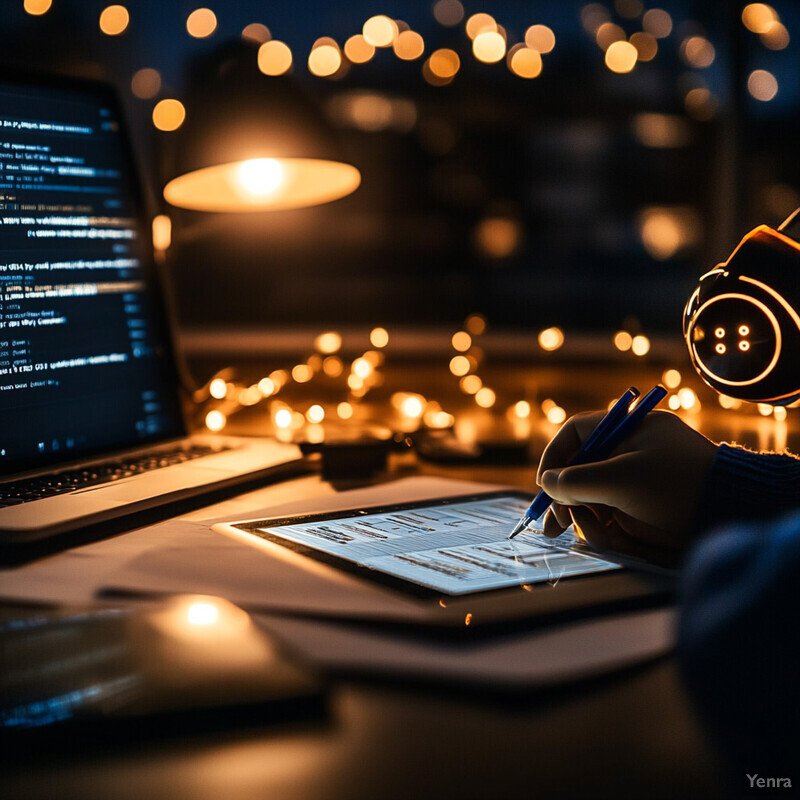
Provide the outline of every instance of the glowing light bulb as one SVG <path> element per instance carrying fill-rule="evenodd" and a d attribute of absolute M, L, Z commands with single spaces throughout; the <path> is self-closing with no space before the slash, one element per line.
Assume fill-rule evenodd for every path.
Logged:
<path fill-rule="evenodd" d="M 239 166 L 236 173 L 239 184 L 247 193 L 257 196 L 263 196 L 273 193 L 281 186 L 284 176 L 284 169 L 278 160 L 270 158 L 258 158 L 244 161 Z"/>
<path fill-rule="evenodd" d="M 322 406 L 318 404 L 314 404 L 306 411 L 306 418 L 310 423 L 315 424 L 321 423 L 325 417 L 325 412 Z"/>
<path fill-rule="evenodd" d="M 209 392 L 212 397 L 219 400 L 224 399 L 227 393 L 227 384 L 225 380 L 221 378 L 214 378 L 209 385 Z"/>
<path fill-rule="evenodd" d="M 205 424 L 208 430 L 215 432 L 222 430 L 225 426 L 227 421 L 225 416 L 220 410 L 210 410 L 205 417 Z"/>
<path fill-rule="evenodd" d="M 187 608 L 187 621 L 190 625 L 197 626 L 204 626 L 213 624 L 218 621 L 219 615 L 219 611 L 217 607 L 211 603 L 207 602 L 194 602 Z"/>

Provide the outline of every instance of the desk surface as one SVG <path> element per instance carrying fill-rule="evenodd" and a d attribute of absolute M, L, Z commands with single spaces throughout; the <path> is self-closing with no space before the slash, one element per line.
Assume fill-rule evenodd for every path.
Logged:
<path fill-rule="evenodd" d="M 171 736 L 157 729 L 109 741 L 100 736 L 64 748 L 52 742 L 32 743 L 24 754 L 8 748 L 0 754 L 0 787 L 5 798 L 54 798 L 215 798 L 396 798 L 423 797 L 494 798 L 516 793 L 533 797 L 713 797 L 723 795 L 722 774 L 684 696 L 673 660 L 669 658 L 584 683 L 537 691 L 503 694 L 398 680 L 339 677 L 331 681 L 326 713 L 273 725 L 245 724 L 235 717 L 222 716 L 208 729 Z M 705 430 L 717 438 L 736 438 L 757 446 L 776 446 L 775 436 L 792 441 L 797 434 L 792 420 L 782 428 L 756 414 L 722 417 L 717 410 L 704 416 Z M 398 474 L 423 473 L 531 487 L 536 463 L 514 466 L 479 464 L 458 467 L 419 463 L 404 457 L 395 464 Z M 232 501 L 238 513 L 265 503 L 262 492 Z M 539 423 L 531 435 L 533 449 L 540 449 L 551 428 Z M 258 429 L 258 415 L 243 415 L 232 429 Z M 292 496 L 291 482 L 272 489 L 281 499 Z M 582 404 L 591 406 L 607 389 L 596 384 L 595 395 Z M 189 514 L 195 519 L 213 517 L 213 508 Z M 5 612 L 12 617 L 26 613 L 7 604 Z M 541 391 L 553 377 L 535 376 Z M 615 386 L 631 382 L 612 378 L 607 381 Z"/>

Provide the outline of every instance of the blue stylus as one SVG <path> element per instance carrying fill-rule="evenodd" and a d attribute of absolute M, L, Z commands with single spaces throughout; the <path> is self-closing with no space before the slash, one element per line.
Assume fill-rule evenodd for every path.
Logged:
<path fill-rule="evenodd" d="M 641 393 L 633 386 L 621 396 L 587 438 L 574 458 L 569 462 L 570 466 L 602 460 L 608 457 L 613 451 L 634 429 L 668 392 L 663 386 L 657 385 L 640 400 L 633 409 L 629 410 L 630 405 Z M 545 491 L 541 489 L 508 538 L 513 538 L 528 527 L 530 523 L 540 518 L 553 501 Z"/>

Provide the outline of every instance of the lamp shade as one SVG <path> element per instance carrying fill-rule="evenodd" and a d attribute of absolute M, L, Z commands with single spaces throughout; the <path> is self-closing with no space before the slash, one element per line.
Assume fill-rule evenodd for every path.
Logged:
<path fill-rule="evenodd" d="M 163 190 L 167 203 L 184 208 L 205 211 L 254 211 L 298 208 L 327 202 L 346 196 L 359 186 L 361 178 L 358 169 L 344 160 L 335 133 L 319 107 L 290 75 L 266 76 L 257 67 L 257 48 L 243 42 L 227 45 L 193 67 L 187 97 L 187 117 L 178 134 L 168 182 Z"/>

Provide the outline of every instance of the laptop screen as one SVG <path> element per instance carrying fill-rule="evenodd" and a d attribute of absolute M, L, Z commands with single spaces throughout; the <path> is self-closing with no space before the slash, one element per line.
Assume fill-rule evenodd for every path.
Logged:
<path fill-rule="evenodd" d="M 136 178 L 113 93 L 100 84 L 20 82 L 0 75 L 0 472 L 7 473 L 183 434 L 174 364 Z"/>

